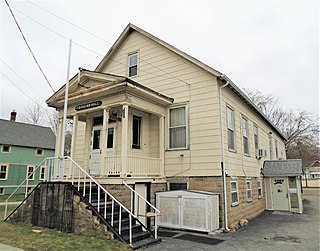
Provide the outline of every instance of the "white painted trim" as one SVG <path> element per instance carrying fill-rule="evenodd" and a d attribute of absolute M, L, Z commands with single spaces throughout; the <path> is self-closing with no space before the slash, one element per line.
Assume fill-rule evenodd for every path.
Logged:
<path fill-rule="evenodd" d="M 4 179 L 1 179 L 0 177 L 0 181 L 3 181 L 8 179 L 9 167 L 9 163 L 0 163 L 0 168 L 2 166 L 6 166 L 6 174 Z"/>

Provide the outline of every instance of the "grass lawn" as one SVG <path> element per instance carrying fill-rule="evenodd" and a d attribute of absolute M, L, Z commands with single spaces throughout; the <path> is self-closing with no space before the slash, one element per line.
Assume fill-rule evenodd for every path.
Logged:
<path fill-rule="evenodd" d="M 9 200 L 9 202 L 15 202 L 24 200 L 25 196 L 24 194 L 15 194 L 17 195 L 13 195 Z M 10 196 L 8 195 L 0 195 L 0 203 L 2 202 L 6 202 L 4 201 Z"/>
<path fill-rule="evenodd" d="M 92 237 L 88 237 L 74 234 L 69 234 L 47 229 L 25 225 L 19 224 L 13 224 L 3 221 L 3 209 L 0 212 L 0 227 L 1 231 L 0 238 L 0 243 L 13 246 L 27 251 L 32 250 L 53 250 L 62 251 L 75 250 L 116 250 L 120 251 L 125 250 L 130 250 L 129 246 L 117 241 L 110 241 Z M 32 230 L 40 230 L 40 233 L 34 232 Z"/>

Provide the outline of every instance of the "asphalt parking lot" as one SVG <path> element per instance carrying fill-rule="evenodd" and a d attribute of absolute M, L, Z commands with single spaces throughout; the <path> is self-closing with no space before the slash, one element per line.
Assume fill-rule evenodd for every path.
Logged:
<path fill-rule="evenodd" d="M 304 189 L 304 197 L 306 200 L 303 214 L 292 214 L 289 212 L 278 212 L 266 211 L 256 218 L 250 221 L 248 226 L 240 228 L 237 232 L 232 232 L 219 234 L 212 237 L 206 234 L 202 234 L 182 231 L 178 231 L 163 229 L 159 232 L 163 242 L 145 249 L 151 251 L 178 250 L 190 250 L 194 251 L 207 250 L 256 250 L 297 250 L 320 251 L 320 209 L 320 188 Z"/>

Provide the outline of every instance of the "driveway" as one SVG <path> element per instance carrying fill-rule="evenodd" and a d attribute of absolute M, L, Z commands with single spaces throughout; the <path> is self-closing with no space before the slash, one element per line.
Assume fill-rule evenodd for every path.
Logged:
<path fill-rule="evenodd" d="M 292 214 L 288 212 L 278 212 L 266 211 L 256 218 L 250 221 L 248 226 L 240 228 L 237 232 L 221 234 L 211 237 L 205 234 L 199 234 L 188 232 L 168 230 L 164 230 L 160 231 L 160 235 L 163 241 L 158 244 L 145 249 L 151 251 L 178 250 L 230 250 L 234 251 L 243 250 L 264 250 L 268 251 L 273 250 L 299 250 L 318 251 L 320 247 L 319 239 L 320 231 L 319 207 L 320 189 L 305 189 L 304 198 L 307 200 L 304 206 L 304 210 L 303 214 Z"/>

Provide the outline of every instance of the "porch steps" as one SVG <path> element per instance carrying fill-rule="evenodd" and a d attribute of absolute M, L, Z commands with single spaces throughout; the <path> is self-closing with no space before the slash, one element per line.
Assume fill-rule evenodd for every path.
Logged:
<path fill-rule="evenodd" d="M 89 203 L 89 186 L 82 184 L 81 184 L 78 190 L 82 196 L 84 187 L 85 186 L 85 193 L 84 197 L 88 203 L 88 209 L 92 208 L 97 213 L 110 225 L 109 227 L 113 224 L 112 228 L 115 233 L 119 234 L 120 216 L 120 205 L 116 203 L 113 204 L 113 222 L 112 221 L 112 201 L 109 195 L 105 200 L 105 194 L 101 192 L 100 195 L 99 206 L 99 212 L 98 209 L 98 197 L 99 199 L 98 190 L 98 186 L 91 186 L 91 203 Z M 131 226 L 132 238 L 132 242 L 131 246 L 135 249 L 145 246 L 154 244 L 162 240 L 160 239 L 155 239 L 153 235 L 150 230 L 145 230 L 142 226 L 140 222 L 132 218 Z M 123 209 L 121 211 L 121 229 L 120 236 L 126 243 L 130 244 L 130 222 L 129 213 Z M 105 204 L 107 205 L 106 210 L 105 209 Z"/>

